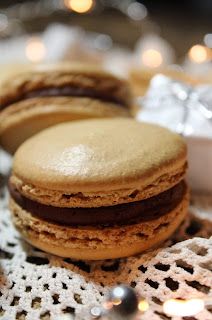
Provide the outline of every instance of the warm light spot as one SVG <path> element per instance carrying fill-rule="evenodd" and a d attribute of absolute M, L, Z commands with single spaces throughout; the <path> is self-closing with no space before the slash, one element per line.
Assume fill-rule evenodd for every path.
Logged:
<path fill-rule="evenodd" d="M 109 310 L 113 308 L 113 303 L 110 301 L 107 301 L 103 302 L 103 307 L 107 310 Z"/>
<path fill-rule="evenodd" d="M 147 49 L 149 50 L 145 50 L 142 54 L 142 61 L 144 65 L 150 68 L 157 68 L 162 65 L 163 60 L 161 52 L 157 51 L 159 50 L 151 49 Z"/>
<path fill-rule="evenodd" d="M 144 312 L 148 310 L 149 309 L 149 305 L 147 301 L 146 300 L 143 300 L 139 301 L 138 307 L 139 311 Z"/>
<path fill-rule="evenodd" d="M 204 301 L 201 299 L 196 299 L 185 300 L 177 299 L 171 299 L 166 301 L 163 306 L 163 309 L 166 314 L 172 316 L 192 316 L 197 314 L 203 310 L 204 308 Z"/>
<path fill-rule="evenodd" d="M 122 300 L 117 298 L 112 300 L 113 305 L 117 306 L 121 304 L 122 302 Z"/>
<path fill-rule="evenodd" d="M 94 0 L 65 0 L 64 2 L 67 8 L 72 10 L 78 13 L 85 13 L 89 11 L 93 6 L 94 4 Z"/>
<path fill-rule="evenodd" d="M 209 59 L 209 53 L 207 48 L 201 45 L 195 45 L 189 50 L 188 55 L 190 59 L 194 62 L 198 63 L 202 63 Z"/>
<path fill-rule="evenodd" d="M 37 37 L 33 37 L 27 42 L 26 49 L 25 53 L 27 58 L 32 62 L 38 62 L 42 61 L 45 57 L 46 53 L 46 49 L 44 44 L 41 39 Z"/>

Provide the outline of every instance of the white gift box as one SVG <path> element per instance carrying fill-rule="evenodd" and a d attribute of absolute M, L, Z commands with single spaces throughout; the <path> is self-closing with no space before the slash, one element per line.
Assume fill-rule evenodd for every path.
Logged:
<path fill-rule="evenodd" d="M 188 145 L 188 157 L 189 163 L 188 178 L 191 189 L 206 192 L 212 192 L 212 86 L 208 85 L 198 86 L 194 88 L 183 83 L 175 81 L 163 75 L 156 75 L 152 80 L 148 91 L 145 97 L 138 99 L 141 108 L 137 115 L 137 120 L 155 123 L 168 128 L 183 135 Z"/>

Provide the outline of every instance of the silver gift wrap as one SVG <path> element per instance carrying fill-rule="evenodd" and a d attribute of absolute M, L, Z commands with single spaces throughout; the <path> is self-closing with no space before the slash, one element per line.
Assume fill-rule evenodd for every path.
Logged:
<path fill-rule="evenodd" d="M 189 184 L 192 190 L 212 193 L 212 86 L 208 85 L 193 87 L 181 82 L 175 81 L 165 76 L 159 74 L 152 78 L 149 89 L 145 97 L 138 98 L 138 103 L 142 106 L 137 115 L 137 120 L 155 123 L 168 128 L 184 136 L 188 146 L 188 164 L 189 162 L 188 176 Z"/>
<path fill-rule="evenodd" d="M 152 78 L 149 89 L 145 97 L 138 98 L 138 103 L 143 107 L 136 117 L 140 120 L 156 123 L 169 128 L 177 132 L 186 136 L 197 136 L 212 137 L 212 86 L 208 85 L 193 87 L 182 82 L 176 81 L 170 78 L 160 74 L 158 74 Z"/>

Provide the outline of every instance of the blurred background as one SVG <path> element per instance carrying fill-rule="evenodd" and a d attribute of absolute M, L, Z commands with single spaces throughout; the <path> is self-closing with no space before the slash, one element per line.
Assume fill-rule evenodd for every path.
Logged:
<path fill-rule="evenodd" d="M 66 60 L 73 61 L 87 62 L 101 65 L 114 72 L 130 78 L 136 93 L 143 93 L 152 75 L 159 71 L 170 74 L 175 77 L 195 84 L 201 82 L 212 82 L 212 0 L 190 0 L 182 1 L 148 0 L 144 1 L 126 0 L 40 0 L 28 1 L 0 0 L 0 62 L 2 70 L 0 77 L 24 66 L 28 64 Z"/>

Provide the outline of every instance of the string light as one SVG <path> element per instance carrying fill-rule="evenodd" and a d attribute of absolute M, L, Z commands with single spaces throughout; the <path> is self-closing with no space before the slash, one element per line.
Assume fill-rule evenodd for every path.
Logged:
<path fill-rule="evenodd" d="M 209 59 L 209 55 L 208 48 L 202 45 L 195 45 L 189 50 L 188 55 L 190 59 L 191 60 L 196 63 L 202 63 L 208 60 Z"/>
<path fill-rule="evenodd" d="M 46 54 L 46 49 L 44 44 L 40 38 L 38 37 L 32 37 L 32 38 L 28 40 L 25 51 L 26 57 L 32 62 L 40 62 L 45 58 Z"/>
<path fill-rule="evenodd" d="M 94 1 L 92 0 L 65 0 L 64 2 L 66 7 L 78 13 L 85 13 L 91 10 L 91 9 L 94 5 Z"/>
<path fill-rule="evenodd" d="M 157 50 L 153 49 L 146 49 L 142 54 L 142 62 L 146 67 L 153 68 L 157 68 L 161 66 L 163 62 L 163 58 L 161 52 Z"/>

